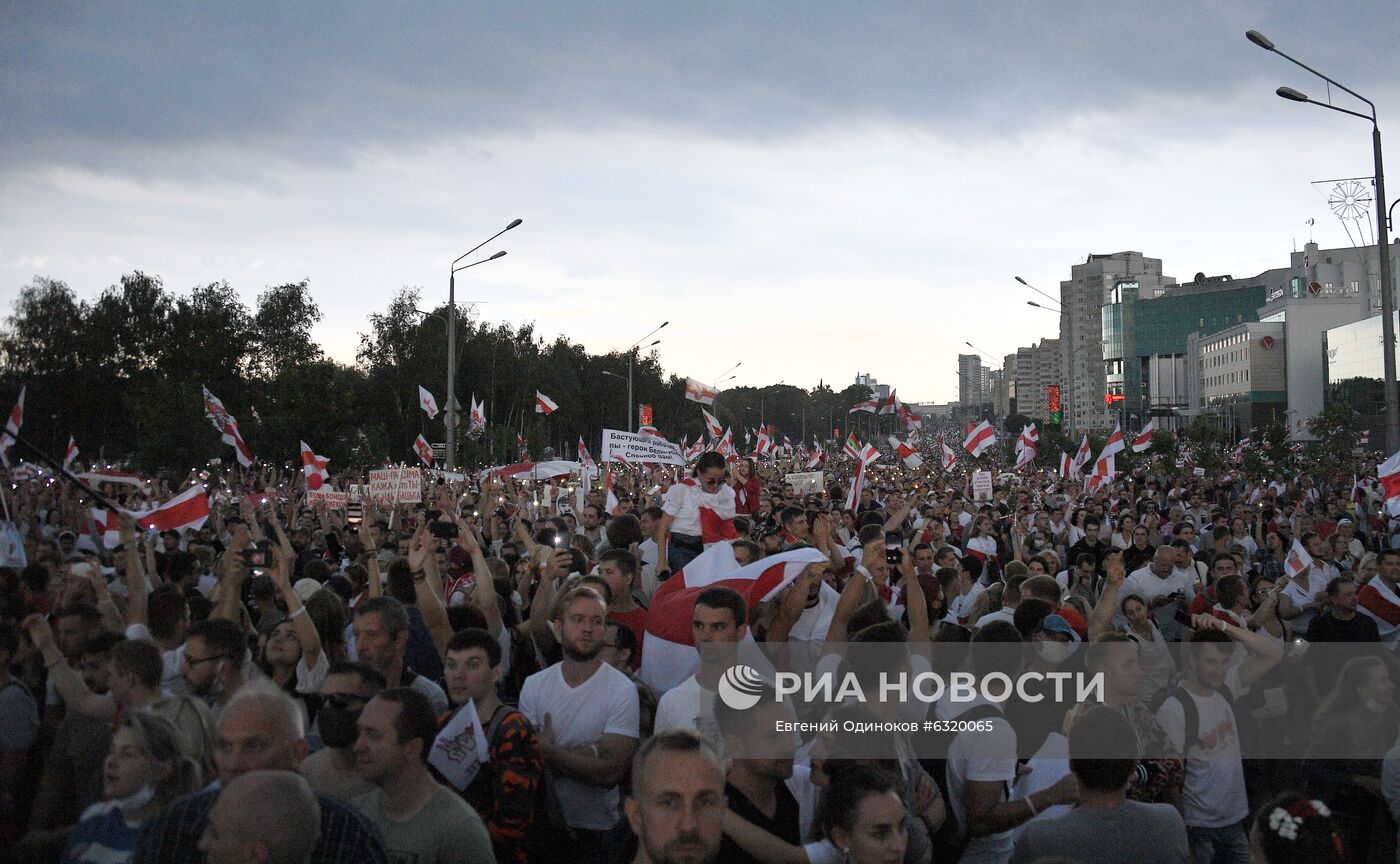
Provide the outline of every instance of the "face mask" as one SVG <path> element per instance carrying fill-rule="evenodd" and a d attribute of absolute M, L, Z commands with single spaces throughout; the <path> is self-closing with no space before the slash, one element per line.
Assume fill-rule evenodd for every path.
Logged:
<path fill-rule="evenodd" d="M 1051 665 L 1057 666 L 1066 660 L 1073 651 L 1073 646 L 1068 643 L 1063 643 L 1051 640 L 1038 643 L 1037 653 L 1040 658 Z"/>
<path fill-rule="evenodd" d="M 322 706 L 317 715 L 317 723 L 322 741 L 327 747 L 339 749 L 348 748 L 354 744 L 358 735 L 357 723 L 360 712 L 336 708 L 328 704 Z"/>
<path fill-rule="evenodd" d="M 118 799 L 113 803 L 124 813 L 129 814 L 135 812 L 153 800 L 155 793 L 153 785 L 147 784 L 126 798 Z"/>

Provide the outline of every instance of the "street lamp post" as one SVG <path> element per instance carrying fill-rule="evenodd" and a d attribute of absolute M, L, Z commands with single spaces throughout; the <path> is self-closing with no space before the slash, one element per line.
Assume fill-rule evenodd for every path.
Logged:
<path fill-rule="evenodd" d="M 633 362 L 637 348 L 644 341 L 654 335 L 669 324 L 669 321 L 664 321 L 658 327 L 631 345 L 628 349 L 628 424 L 633 416 Z M 651 348 L 658 344 L 661 340 L 657 339 L 644 347 Z M 625 430 L 631 426 L 624 426 Z"/>
<path fill-rule="evenodd" d="M 602 375 L 615 378 L 621 381 L 626 381 L 629 379 L 624 379 L 623 376 L 617 374 L 606 370 L 599 370 Z M 624 423 L 621 428 L 626 431 L 629 428 L 630 418 L 625 418 Z"/>
<path fill-rule="evenodd" d="M 1400 403 L 1397 398 L 1394 313 L 1382 155 L 1382 142 L 1374 103 L 1356 92 L 1279 50 L 1272 41 L 1257 31 L 1251 30 L 1246 33 L 1247 40 L 1262 48 L 1276 54 L 1358 99 L 1370 108 L 1369 115 L 1311 99 L 1293 88 L 1281 87 L 1276 90 L 1277 95 L 1287 100 L 1312 104 L 1369 121 L 1372 125 L 1372 141 L 1376 191 L 1377 249 L 1382 311 L 1384 395 L 1387 453 L 1400 449 Z"/>
<path fill-rule="evenodd" d="M 500 231 L 461 255 L 452 262 L 449 280 L 449 300 L 447 318 L 447 403 L 445 411 L 445 468 L 451 472 L 455 467 L 456 433 L 458 422 L 457 400 L 455 394 L 456 335 L 455 273 L 504 256 L 504 251 L 498 252 L 483 260 L 460 266 L 460 262 L 494 239 L 522 224 L 522 219 L 517 218 Z"/>

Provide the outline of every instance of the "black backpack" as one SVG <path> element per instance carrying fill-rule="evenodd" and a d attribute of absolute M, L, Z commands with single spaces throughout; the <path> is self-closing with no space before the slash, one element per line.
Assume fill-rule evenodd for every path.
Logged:
<path fill-rule="evenodd" d="M 1200 744 L 1199 714 L 1195 700 L 1182 683 L 1161 691 L 1149 706 L 1155 715 L 1160 706 L 1170 699 L 1174 699 L 1181 704 L 1183 711 L 1183 751 L 1181 755 L 1184 763 L 1191 748 Z M 1242 757 L 1248 756 L 1248 746 L 1252 739 L 1252 716 L 1246 702 L 1248 694 L 1237 699 L 1228 687 L 1223 685 L 1214 691 L 1225 699 L 1232 713 L 1237 734 L 1239 738 Z"/>

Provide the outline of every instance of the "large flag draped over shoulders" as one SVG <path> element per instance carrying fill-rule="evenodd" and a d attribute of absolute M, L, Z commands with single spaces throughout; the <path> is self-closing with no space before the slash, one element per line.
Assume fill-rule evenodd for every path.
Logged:
<path fill-rule="evenodd" d="M 694 644 L 691 620 L 696 599 L 706 588 L 721 586 L 731 588 L 743 595 L 748 606 L 770 600 L 797 578 L 807 566 L 827 560 L 824 552 L 810 548 L 797 549 L 764 558 L 740 568 L 729 543 L 719 543 L 709 547 L 659 587 L 648 610 L 642 667 L 639 674 L 644 683 L 662 692 L 681 683 L 699 668 L 699 655 Z"/>

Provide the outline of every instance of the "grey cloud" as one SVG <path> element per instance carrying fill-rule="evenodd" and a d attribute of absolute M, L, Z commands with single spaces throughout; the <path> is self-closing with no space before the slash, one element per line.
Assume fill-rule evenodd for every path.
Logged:
<path fill-rule="evenodd" d="M 0 7 L 0 138 L 11 168 L 41 160 L 101 165 L 146 149 L 147 169 L 159 171 L 165 153 L 213 146 L 334 167 L 365 146 L 414 147 L 437 140 L 520 134 L 556 127 L 606 128 L 629 123 L 681 127 L 729 137 L 765 139 L 824 125 L 894 120 L 950 133 L 1017 130 L 1066 113 L 1139 106 L 1144 99 L 1186 95 L 1208 100 L 1237 91 L 1243 81 L 1300 80 L 1284 63 L 1245 43 L 1242 30 L 1254 25 L 1361 89 L 1388 79 L 1390 72 L 1370 61 L 1388 47 L 1393 15 L 1369 4 L 1347 4 L 1320 15 L 1300 5 L 1296 12 L 1246 3 L 738 3 L 172 3 L 150 2 L 62 4 L 13 0 Z"/>

